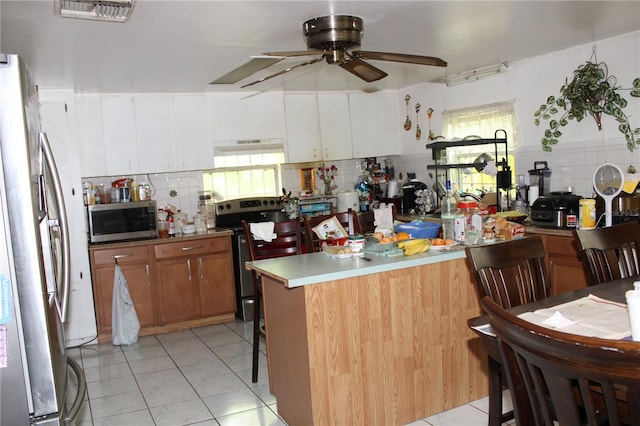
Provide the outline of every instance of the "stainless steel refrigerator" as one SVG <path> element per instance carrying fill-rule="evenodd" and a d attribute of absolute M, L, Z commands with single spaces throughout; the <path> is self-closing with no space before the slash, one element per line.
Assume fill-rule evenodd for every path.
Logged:
<path fill-rule="evenodd" d="M 28 424 L 47 425 L 72 423 L 80 408 L 86 390 L 84 372 L 74 360 L 67 357 L 63 332 L 70 286 L 69 236 L 61 185 L 46 134 L 40 132 L 39 108 L 36 88 L 30 72 L 23 60 L 16 55 L 0 54 L 0 406 L 0 425 L 23 425 Z"/>

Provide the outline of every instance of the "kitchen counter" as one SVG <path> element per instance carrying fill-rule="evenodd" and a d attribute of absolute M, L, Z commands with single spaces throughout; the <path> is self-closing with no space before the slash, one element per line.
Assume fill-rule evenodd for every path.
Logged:
<path fill-rule="evenodd" d="M 386 257 L 366 252 L 366 257 L 369 261 L 359 257 L 355 257 L 340 259 L 330 257 L 323 253 L 312 253 L 301 255 L 247 262 L 246 268 L 256 270 L 262 274 L 267 275 L 279 280 L 288 288 L 293 288 L 333 280 L 346 279 L 395 270 L 427 265 L 450 260 L 465 258 L 464 246 L 455 246 L 451 249 L 437 251 L 431 249 L 427 252 L 411 256 L 404 256 Z"/>
<path fill-rule="evenodd" d="M 277 400 L 278 413 L 290 425 L 337 424 L 403 425 L 486 396 L 488 392 L 486 355 L 480 346 L 479 340 L 466 325 L 466 321 L 482 313 L 462 246 L 450 251 L 432 251 L 409 257 L 382 257 L 367 252 L 370 262 L 360 258 L 333 259 L 320 252 L 276 259 L 247 262 L 246 267 L 262 272 L 270 389 Z"/>
<path fill-rule="evenodd" d="M 232 235 L 233 231 L 221 228 L 216 228 L 203 233 L 199 233 L 179 235 L 169 238 L 158 238 L 148 239 L 132 240 L 119 242 L 90 244 L 90 250 L 96 249 L 113 248 L 122 247 L 143 246 L 151 243 L 155 244 L 182 241 L 196 240 L 206 238 L 226 236 Z"/>

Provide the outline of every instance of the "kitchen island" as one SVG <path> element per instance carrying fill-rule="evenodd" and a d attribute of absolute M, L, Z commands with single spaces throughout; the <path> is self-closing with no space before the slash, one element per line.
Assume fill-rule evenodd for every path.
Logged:
<path fill-rule="evenodd" d="M 334 259 L 320 253 L 249 262 L 245 266 L 262 274 L 271 393 L 277 398 L 278 413 L 291 425 L 339 425 L 356 424 L 379 425 L 402 425 L 486 396 L 488 391 L 486 357 L 477 338 L 467 327 L 466 320 L 482 314 L 462 248 L 449 251 L 433 251 L 409 257 L 384 257 L 368 254 L 370 261 L 359 258 Z"/>

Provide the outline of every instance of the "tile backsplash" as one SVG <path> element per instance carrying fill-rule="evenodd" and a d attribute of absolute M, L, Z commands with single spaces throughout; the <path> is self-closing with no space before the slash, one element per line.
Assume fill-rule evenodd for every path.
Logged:
<path fill-rule="evenodd" d="M 576 143 L 558 144 L 551 153 L 543 152 L 539 146 L 531 147 L 521 147 L 514 150 L 516 165 L 513 182 L 517 175 L 524 175 L 527 185 L 529 181 L 528 170 L 532 169 L 535 161 L 546 161 L 551 171 L 551 191 L 562 191 L 571 186 L 574 193 L 586 197 L 594 197 L 592 181 L 593 173 L 599 165 L 609 162 L 618 165 L 625 171 L 630 164 L 639 165 L 637 152 L 632 153 L 628 151 L 623 140 L 616 139 L 607 141 L 598 140 Z M 202 170 L 185 172 L 144 174 L 131 176 L 138 183 L 149 183 L 152 187 L 152 197 L 160 208 L 170 203 L 188 214 L 190 221 L 197 210 L 198 192 L 203 190 Z M 433 164 L 430 151 L 423 154 L 385 157 L 393 161 L 396 177 L 401 173 L 404 177 L 408 172 L 416 174 L 416 179 L 431 185 L 435 182 L 427 169 L 427 164 Z M 354 188 L 359 176 L 362 159 L 325 162 L 326 167 L 333 164 L 339 169 L 335 181 L 338 187 L 334 193 Z M 297 195 L 301 190 L 300 169 L 311 167 L 318 168 L 319 164 L 304 163 L 306 164 L 283 164 L 281 169 L 282 187 Z M 107 176 L 83 180 L 110 187 L 112 181 L 124 176 Z M 321 191 L 322 187 L 316 176 L 316 185 Z M 378 161 L 383 164 L 384 157 L 379 157 Z"/>

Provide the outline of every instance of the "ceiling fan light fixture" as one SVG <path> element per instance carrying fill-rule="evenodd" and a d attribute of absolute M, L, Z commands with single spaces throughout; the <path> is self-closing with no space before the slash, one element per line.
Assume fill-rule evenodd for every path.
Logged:
<path fill-rule="evenodd" d="M 104 21 L 124 23 L 128 21 L 133 10 L 134 0 L 55 0 L 55 13 L 65 18 L 71 18 Z"/>
<path fill-rule="evenodd" d="M 472 70 L 444 77 L 444 81 L 447 86 L 451 86 L 470 82 L 499 73 L 506 72 L 509 66 L 505 63 L 497 64 L 479 68 Z"/>

